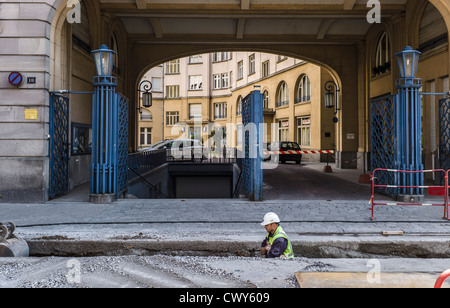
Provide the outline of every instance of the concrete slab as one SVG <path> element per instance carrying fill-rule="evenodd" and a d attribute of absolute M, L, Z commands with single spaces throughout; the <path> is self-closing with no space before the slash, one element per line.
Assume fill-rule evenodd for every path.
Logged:
<path fill-rule="evenodd" d="M 370 271 L 368 272 L 332 272 L 300 272 L 294 273 L 300 287 L 301 288 L 433 288 L 440 273 L 380 273 L 377 275 Z M 450 288 L 450 283 L 446 282 L 442 288 Z"/>

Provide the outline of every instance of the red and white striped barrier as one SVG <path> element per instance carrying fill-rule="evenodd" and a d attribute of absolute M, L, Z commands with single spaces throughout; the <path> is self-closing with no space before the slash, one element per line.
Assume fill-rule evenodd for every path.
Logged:
<path fill-rule="evenodd" d="M 318 151 L 264 151 L 264 154 L 269 155 L 277 155 L 281 154 L 285 155 L 304 154 L 334 154 L 334 151 L 330 150 L 320 150 Z"/>
<path fill-rule="evenodd" d="M 409 171 L 393 169 L 385 169 L 379 168 L 374 170 L 371 177 L 372 185 L 372 195 L 369 204 L 371 204 L 371 209 L 372 215 L 371 219 L 374 220 L 374 213 L 375 205 L 393 206 L 402 205 L 430 206 L 444 206 L 444 215 L 443 219 L 450 220 L 449 209 L 449 198 L 448 194 L 449 190 L 449 178 L 450 170 L 437 169 L 433 170 L 413 171 Z M 430 194 L 435 193 L 444 197 L 443 203 L 411 203 L 389 202 L 375 202 L 375 187 L 384 188 L 412 188 L 429 189 Z M 412 174 L 442 172 L 444 175 L 444 185 L 440 186 L 406 186 L 396 185 L 376 184 L 375 172 L 382 171 L 396 173 Z"/>

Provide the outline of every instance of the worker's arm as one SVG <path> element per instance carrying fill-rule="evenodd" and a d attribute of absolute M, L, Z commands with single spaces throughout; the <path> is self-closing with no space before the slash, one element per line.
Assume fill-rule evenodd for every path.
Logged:
<path fill-rule="evenodd" d="M 268 240 L 269 239 L 265 238 L 262 243 L 261 245 L 260 252 L 261 256 L 267 257 L 268 249 L 267 249 L 269 245 Z"/>
<path fill-rule="evenodd" d="M 272 245 L 267 255 L 267 258 L 278 258 L 283 255 L 287 247 L 288 242 L 287 241 L 285 238 L 281 238 L 276 239 Z"/>

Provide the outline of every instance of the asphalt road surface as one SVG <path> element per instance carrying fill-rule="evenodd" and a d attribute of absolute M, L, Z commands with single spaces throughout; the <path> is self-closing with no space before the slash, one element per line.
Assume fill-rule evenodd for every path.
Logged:
<path fill-rule="evenodd" d="M 267 200 L 369 200 L 371 195 L 371 186 L 367 184 L 364 185 L 348 181 L 341 178 L 308 167 L 304 164 L 298 165 L 292 162 L 288 162 L 285 164 L 280 164 L 277 168 L 264 170 L 264 199 Z"/>

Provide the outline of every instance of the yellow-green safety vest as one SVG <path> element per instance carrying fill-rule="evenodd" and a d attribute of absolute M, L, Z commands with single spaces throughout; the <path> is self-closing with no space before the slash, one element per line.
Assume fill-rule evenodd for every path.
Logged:
<path fill-rule="evenodd" d="M 267 236 L 268 240 L 268 241 L 270 245 L 272 245 L 276 239 L 280 238 L 281 237 L 286 239 L 288 243 L 287 247 L 283 254 L 284 257 L 288 259 L 290 259 L 294 258 L 294 255 L 291 243 L 288 238 L 286 234 L 281 226 L 278 226 L 278 227 L 271 238 L 269 233 Z"/>

